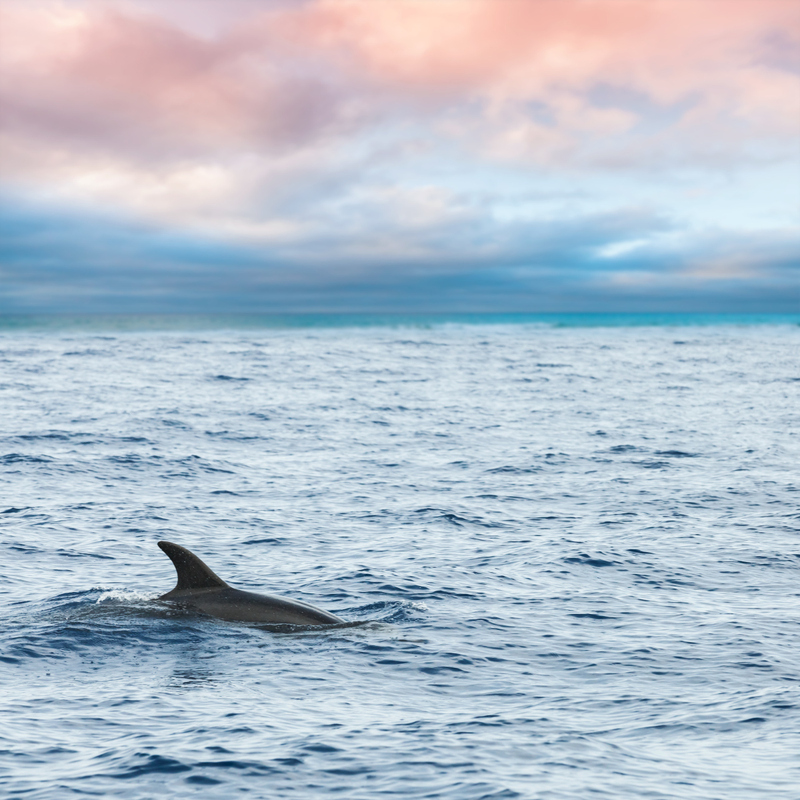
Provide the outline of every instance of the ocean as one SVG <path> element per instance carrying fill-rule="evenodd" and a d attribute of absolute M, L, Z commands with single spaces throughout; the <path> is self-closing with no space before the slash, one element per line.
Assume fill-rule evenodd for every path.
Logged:
<path fill-rule="evenodd" d="M 281 316 L 0 317 L 0 795 L 30 799 L 200 797 L 497 800 L 671 799 L 798 800 L 800 792 L 800 317 L 546 315 L 421 317 Z M 186 546 L 235 587 L 306 601 L 359 624 L 348 627 L 279 630 L 212 619 L 155 599 L 175 585 L 175 569 L 156 544 L 161 538 Z"/>

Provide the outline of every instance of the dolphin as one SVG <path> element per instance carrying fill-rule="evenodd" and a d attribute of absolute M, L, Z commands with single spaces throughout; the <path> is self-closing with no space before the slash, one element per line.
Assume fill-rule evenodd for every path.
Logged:
<path fill-rule="evenodd" d="M 166 541 L 159 541 L 158 545 L 172 561 L 177 571 L 178 583 L 174 589 L 159 597 L 158 600 L 172 601 L 220 619 L 234 621 L 315 626 L 339 624 L 346 622 L 335 615 L 305 603 L 277 596 L 263 595 L 235 589 L 220 578 L 200 559 L 186 548 Z"/>

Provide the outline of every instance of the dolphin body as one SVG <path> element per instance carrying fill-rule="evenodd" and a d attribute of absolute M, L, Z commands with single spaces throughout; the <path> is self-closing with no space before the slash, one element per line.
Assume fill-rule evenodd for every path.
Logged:
<path fill-rule="evenodd" d="M 346 622 L 335 615 L 305 603 L 277 596 L 263 595 L 235 589 L 220 578 L 200 559 L 184 547 L 165 541 L 159 541 L 158 545 L 172 561 L 177 571 L 178 583 L 174 589 L 158 598 L 160 600 L 173 601 L 219 619 L 233 621 L 314 626 L 338 624 Z"/>

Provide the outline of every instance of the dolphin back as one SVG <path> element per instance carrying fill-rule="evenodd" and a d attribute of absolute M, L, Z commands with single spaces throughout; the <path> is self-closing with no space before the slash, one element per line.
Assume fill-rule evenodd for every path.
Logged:
<path fill-rule="evenodd" d="M 234 621 L 297 625 L 327 625 L 344 623 L 342 619 L 335 615 L 306 603 L 276 596 L 262 595 L 235 589 L 220 578 L 200 559 L 186 548 L 167 541 L 159 541 L 158 545 L 172 561 L 177 571 L 178 583 L 174 589 L 157 599 L 177 602 L 219 619 Z"/>
<path fill-rule="evenodd" d="M 185 548 L 167 541 L 159 541 L 158 545 L 172 561 L 176 569 L 178 582 L 174 589 L 158 599 L 167 599 L 174 593 L 188 590 L 222 588 L 227 588 L 228 584 L 216 575 L 201 559 Z"/>

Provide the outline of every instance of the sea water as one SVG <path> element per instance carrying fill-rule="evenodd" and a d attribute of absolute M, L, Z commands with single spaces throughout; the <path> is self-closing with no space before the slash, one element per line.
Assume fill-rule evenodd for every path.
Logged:
<path fill-rule="evenodd" d="M 798 800 L 800 785 L 800 332 L 797 321 L 687 320 L 488 319 L 250 320 L 5 320 L 0 344 L 0 794 L 34 799 L 83 797 L 436 798 L 451 800 L 662 798 Z M 212 619 L 154 600 L 176 582 L 173 566 L 155 544 L 162 538 L 189 547 L 234 587 L 307 601 L 360 624 L 346 628 L 277 631 Z"/>

